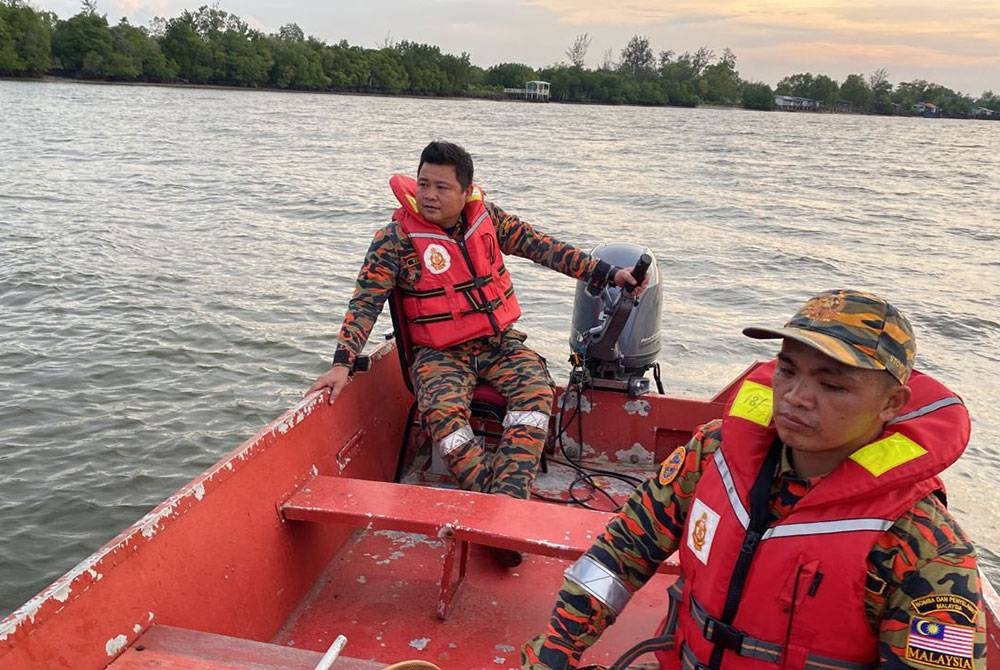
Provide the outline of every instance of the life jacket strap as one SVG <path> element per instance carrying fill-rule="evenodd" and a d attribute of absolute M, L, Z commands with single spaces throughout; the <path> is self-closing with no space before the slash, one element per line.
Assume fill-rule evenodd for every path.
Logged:
<path fill-rule="evenodd" d="M 783 653 L 782 645 L 764 641 L 749 635 L 709 615 L 693 596 L 690 599 L 690 613 L 707 640 L 739 655 L 770 663 L 779 663 Z M 811 654 L 806 657 L 805 670 L 869 670 L 879 666 L 876 664 L 860 663 Z M 685 644 L 682 648 L 682 667 L 691 670 L 699 670 L 709 667 L 700 663 L 695 655 Z"/>

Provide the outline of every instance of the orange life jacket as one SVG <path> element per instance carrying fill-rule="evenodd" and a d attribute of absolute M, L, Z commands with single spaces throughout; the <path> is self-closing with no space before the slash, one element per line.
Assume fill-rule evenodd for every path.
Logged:
<path fill-rule="evenodd" d="M 389 183 L 401 205 L 392 216 L 410 240 L 422 263 L 422 272 L 413 289 L 401 289 L 403 310 L 413 345 L 443 349 L 465 341 L 501 332 L 519 318 L 521 312 L 509 274 L 504 264 L 495 227 L 485 206 L 483 192 L 475 185 L 463 211 L 467 227 L 461 239 L 455 240 L 438 226 L 427 221 L 420 215 L 415 196 L 416 181 L 409 177 L 394 174 Z"/>
<path fill-rule="evenodd" d="M 875 441 L 856 451 L 800 498 L 787 516 L 757 534 L 752 531 L 750 489 L 765 466 L 769 492 L 776 455 L 767 461 L 777 437 L 771 421 L 772 396 L 771 378 L 774 362 L 757 369 L 742 385 L 723 418 L 722 444 L 697 484 L 679 550 L 682 582 L 675 651 L 657 653 L 663 668 L 710 666 L 714 650 L 722 668 L 871 668 L 878 664 L 877 634 L 867 623 L 864 607 L 868 556 L 875 541 L 920 499 L 944 486 L 937 475 L 963 453 L 971 431 L 967 410 L 960 399 L 935 379 L 915 371 L 908 382 L 912 390 L 911 402 Z M 741 552 L 751 549 L 741 591 L 734 592 Z M 723 620 L 728 598 L 739 603 L 730 621 Z"/>

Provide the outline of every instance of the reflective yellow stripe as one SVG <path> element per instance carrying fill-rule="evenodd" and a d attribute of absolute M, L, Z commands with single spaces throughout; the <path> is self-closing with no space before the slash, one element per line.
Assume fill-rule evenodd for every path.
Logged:
<path fill-rule="evenodd" d="M 765 427 L 770 424 L 773 411 L 773 393 L 771 388 L 761 384 L 747 380 L 742 384 L 730 411 L 730 415 L 748 420 L 752 422 Z"/>
<path fill-rule="evenodd" d="M 895 433 L 887 437 L 869 444 L 856 451 L 849 457 L 873 475 L 877 477 L 894 468 L 904 464 L 926 453 L 925 449 L 914 441 L 899 433 Z"/>

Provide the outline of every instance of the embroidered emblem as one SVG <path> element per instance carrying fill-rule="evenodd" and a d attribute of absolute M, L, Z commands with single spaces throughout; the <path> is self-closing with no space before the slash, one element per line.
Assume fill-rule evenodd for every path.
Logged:
<path fill-rule="evenodd" d="M 704 546 L 707 534 L 707 513 L 704 513 L 695 521 L 694 530 L 692 534 L 693 542 L 696 551 L 702 551 Z"/>
<path fill-rule="evenodd" d="M 920 615 L 925 616 L 933 612 L 948 612 L 962 617 L 974 625 L 978 614 L 978 606 L 966 598 L 951 594 L 932 594 L 927 596 L 912 600 L 913 609 Z"/>
<path fill-rule="evenodd" d="M 433 274 L 440 274 L 445 272 L 451 267 L 451 258 L 447 251 L 443 246 L 436 244 L 430 244 L 426 249 L 423 256 L 424 266 Z"/>
<path fill-rule="evenodd" d="M 684 446 L 678 446 L 662 463 L 658 479 L 660 485 L 666 486 L 672 482 L 678 475 L 684 462 L 686 452 Z"/>
<path fill-rule="evenodd" d="M 911 622 L 906 645 L 906 658 L 927 665 L 944 668 L 973 668 L 973 647 L 975 628 L 944 623 L 937 621 L 914 617 Z"/>
<path fill-rule="evenodd" d="M 841 295 L 824 295 L 810 300 L 801 310 L 801 314 L 815 321 L 833 321 L 844 308 L 844 301 Z"/>
<path fill-rule="evenodd" d="M 703 564 L 707 565 L 716 530 L 721 516 L 715 512 L 699 499 L 695 499 L 689 512 L 687 535 L 687 545 L 695 555 Z"/>

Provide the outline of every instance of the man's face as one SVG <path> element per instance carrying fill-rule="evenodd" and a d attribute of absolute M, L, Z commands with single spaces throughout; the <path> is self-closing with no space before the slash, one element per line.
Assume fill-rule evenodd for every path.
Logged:
<path fill-rule="evenodd" d="M 463 210 L 471 188 L 463 189 L 458 181 L 454 166 L 424 163 L 418 172 L 416 199 L 422 215 L 426 220 L 446 229 L 450 228 L 457 223 Z"/>
<path fill-rule="evenodd" d="M 785 338 L 772 382 L 774 397 L 774 421 L 780 440 L 793 451 L 797 469 L 807 461 L 823 467 L 802 468 L 813 472 L 801 474 L 824 474 L 857 449 L 878 437 L 885 423 L 896 416 L 909 399 L 909 388 L 896 384 L 884 371 L 860 369 L 843 364 L 808 346 Z"/>

